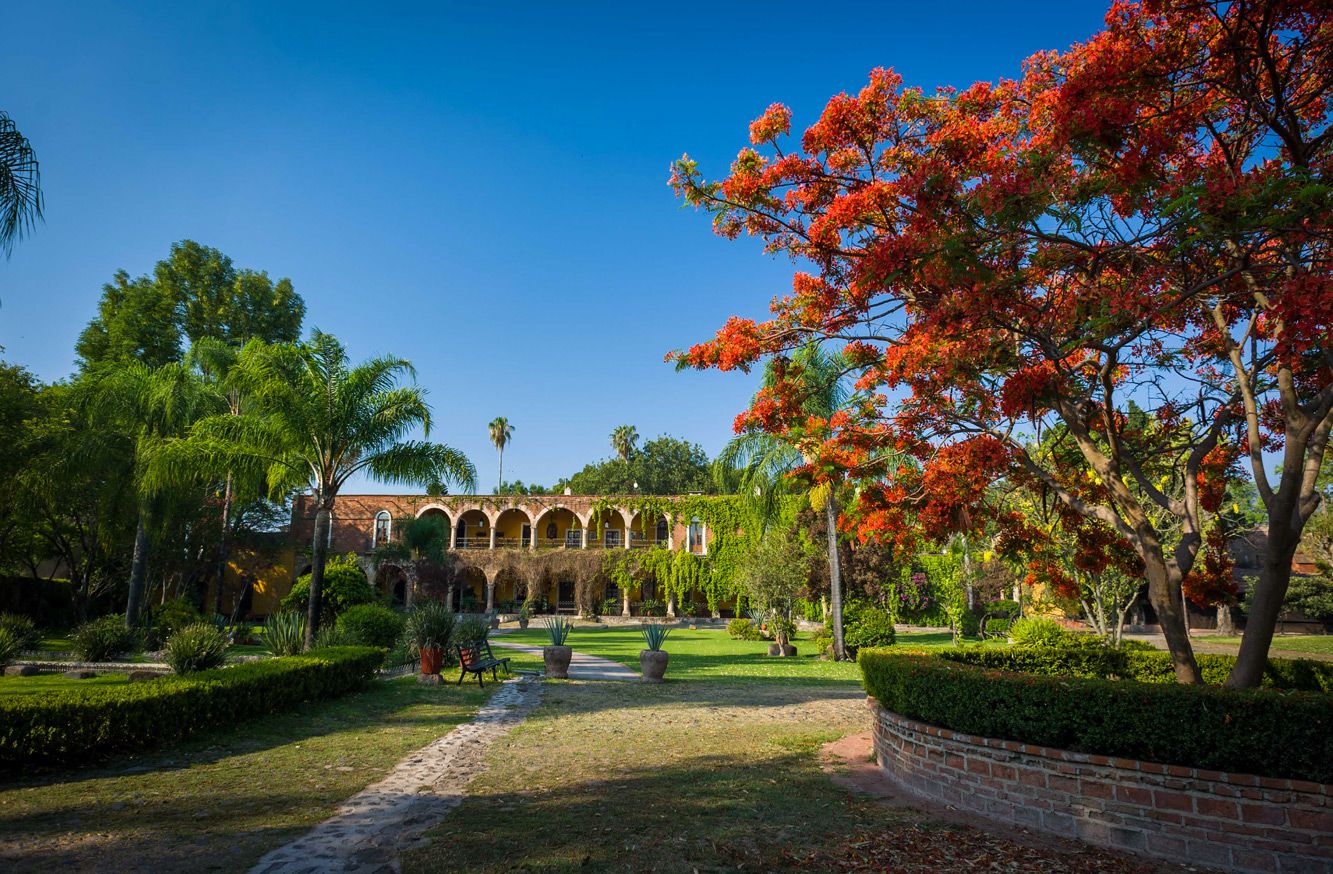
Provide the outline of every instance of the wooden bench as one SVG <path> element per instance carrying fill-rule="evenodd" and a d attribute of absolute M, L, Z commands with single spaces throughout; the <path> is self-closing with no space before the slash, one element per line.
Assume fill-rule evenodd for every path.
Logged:
<path fill-rule="evenodd" d="M 484 687 L 484 674 L 488 669 L 492 674 L 493 681 L 498 681 L 497 668 L 503 667 L 507 675 L 510 675 L 509 658 L 495 658 L 487 641 L 480 641 L 467 644 L 455 645 L 462 671 L 456 684 L 460 684 L 469 672 L 477 675 L 479 687 Z"/>

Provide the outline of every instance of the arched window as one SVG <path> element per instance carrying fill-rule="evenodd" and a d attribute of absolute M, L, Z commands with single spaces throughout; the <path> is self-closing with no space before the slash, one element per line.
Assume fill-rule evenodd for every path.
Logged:
<path fill-rule="evenodd" d="M 688 548 L 690 552 L 701 554 L 705 553 L 705 532 L 704 525 L 698 517 L 691 518 L 688 530 Z"/>
<path fill-rule="evenodd" d="M 549 540 L 555 540 L 558 535 L 558 529 L 555 521 L 550 521 L 546 527 L 546 538 Z"/>
<path fill-rule="evenodd" d="M 657 523 L 656 528 L 655 538 L 658 544 L 662 544 L 666 543 L 669 537 L 669 526 L 666 518 L 660 518 Z"/>
<path fill-rule="evenodd" d="M 374 519 L 371 547 L 373 548 L 387 544 L 391 538 L 391 533 L 392 523 L 391 514 L 386 510 L 382 510 L 377 513 Z"/>

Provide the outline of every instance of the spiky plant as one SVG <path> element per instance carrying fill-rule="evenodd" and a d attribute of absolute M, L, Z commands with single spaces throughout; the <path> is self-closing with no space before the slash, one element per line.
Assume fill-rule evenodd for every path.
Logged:
<path fill-rule="evenodd" d="M 545 628 L 551 641 L 550 646 L 564 646 L 567 639 L 573 628 L 573 624 L 562 617 L 552 616 L 545 621 Z"/>
<path fill-rule="evenodd" d="M 654 652 L 661 651 L 663 645 L 671 632 L 671 628 L 664 624 L 652 623 L 639 626 L 646 649 Z"/>

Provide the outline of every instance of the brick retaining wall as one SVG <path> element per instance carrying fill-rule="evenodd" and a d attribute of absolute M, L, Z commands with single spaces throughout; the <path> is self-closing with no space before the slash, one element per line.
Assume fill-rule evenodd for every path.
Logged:
<path fill-rule="evenodd" d="M 1243 872 L 1312 872 L 1333 874 L 1333 810 L 1330 806 L 1331 785 L 1204 770 L 1086 754 L 958 733 L 920 723 L 883 709 L 873 697 L 868 701 L 875 717 L 874 746 L 878 765 L 902 788 L 925 799 L 1044 832 L 1167 860 Z"/>

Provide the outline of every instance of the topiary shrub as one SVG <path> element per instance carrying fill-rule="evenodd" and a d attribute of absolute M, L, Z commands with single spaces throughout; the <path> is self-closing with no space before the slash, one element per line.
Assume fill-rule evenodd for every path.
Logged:
<path fill-rule="evenodd" d="M 164 659 L 176 674 L 187 674 L 219 667 L 224 663 L 228 645 L 227 638 L 213 624 L 201 622 L 186 626 L 173 633 L 166 641 Z"/>
<path fill-rule="evenodd" d="M 760 630 L 751 619 L 742 617 L 730 620 L 726 627 L 728 635 L 733 639 L 751 641 L 757 641 L 762 639 L 762 634 Z"/>
<path fill-rule="evenodd" d="M 1014 621 L 1009 629 L 1009 636 L 1017 646 L 1058 646 L 1068 643 L 1072 635 L 1054 620 L 1043 617 L 1024 617 Z"/>
<path fill-rule="evenodd" d="M 19 653 L 21 649 L 18 638 L 7 628 L 0 626 L 0 668 L 4 667 Z"/>
<path fill-rule="evenodd" d="M 124 619 L 117 615 L 111 615 L 87 622 L 77 628 L 72 636 L 73 650 L 80 661 L 95 662 L 109 661 L 135 650 L 138 642 L 136 633 L 125 625 Z"/>
<path fill-rule="evenodd" d="M 340 630 L 346 631 L 358 645 L 373 646 L 389 649 L 393 648 L 400 640 L 403 634 L 406 620 L 402 614 L 391 608 L 374 604 L 360 604 L 348 608 L 338 617 L 337 626 Z"/>
<path fill-rule="evenodd" d="M 321 624 L 326 620 L 333 621 L 341 612 L 354 605 L 374 602 L 376 598 L 375 592 L 355 556 L 344 556 L 331 559 L 327 562 L 321 588 Z M 306 612 L 308 605 L 311 574 L 304 574 L 295 583 L 287 596 L 282 599 L 281 606 L 285 609 Z"/>
<path fill-rule="evenodd" d="M 854 657 L 861 648 L 891 646 L 897 641 L 893 622 L 887 611 L 875 605 L 858 605 L 844 621 L 844 645 L 848 655 Z"/>
<path fill-rule="evenodd" d="M 19 650 L 34 650 L 40 645 L 41 635 L 32 619 L 22 614 L 10 613 L 2 613 L 0 617 L 0 628 L 8 632 L 17 642 Z"/>

